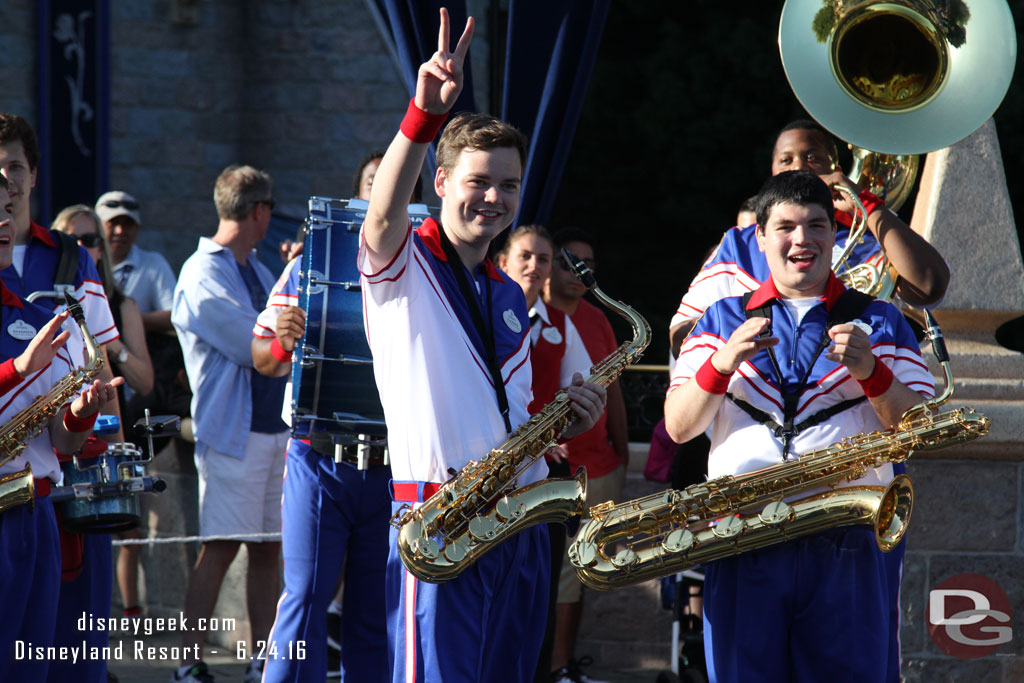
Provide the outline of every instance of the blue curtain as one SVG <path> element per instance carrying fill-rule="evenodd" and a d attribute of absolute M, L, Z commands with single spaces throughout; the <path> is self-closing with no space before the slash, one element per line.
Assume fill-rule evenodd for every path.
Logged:
<path fill-rule="evenodd" d="M 609 0 L 510 0 L 505 75 L 501 118 L 519 128 L 529 137 L 530 146 L 519 211 L 515 224 L 545 223 L 549 220 L 570 150 L 597 54 L 609 7 Z"/>
<path fill-rule="evenodd" d="M 610 0 L 511 0 L 509 5 L 504 77 L 504 84 L 491 83 L 492 89 L 503 87 L 500 117 L 521 129 L 531 141 L 519 212 L 515 224 L 543 223 L 549 219 L 572 143 L 609 8 Z M 467 21 L 464 1 L 426 0 L 375 0 L 382 4 L 410 96 L 414 93 L 417 67 L 435 51 L 440 7 L 447 6 L 451 17 L 453 45 Z M 467 59 L 465 87 L 453 111 L 475 111 L 471 73 Z M 432 149 L 428 160 L 432 171 L 435 162 Z"/>
<path fill-rule="evenodd" d="M 449 48 L 453 50 L 467 22 L 467 11 L 464 0 L 375 0 L 380 11 L 386 20 L 410 98 L 414 96 L 418 69 L 437 49 L 437 38 L 440 21 L 440 7 L 446 7 L 449 13 L 451 38 Z M 478 112 L 475 102 L 471 66 L 468 57 L 464 66 L 464 87 L 452 110 L 452 114 L 464 111 Z M 433 144 L 428 153 L 427 163 L 432 177 L 436 167 L 435 150 Z"/>

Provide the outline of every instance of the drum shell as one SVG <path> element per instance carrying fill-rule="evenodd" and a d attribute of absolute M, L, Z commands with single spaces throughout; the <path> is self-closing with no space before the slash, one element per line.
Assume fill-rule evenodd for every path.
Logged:
<path fill-rule="evenodd" d="M 358 265 L 359 234 L 365 215 L 365 201 L 311 197 L 299 277 L 299 305 L 306 313 L 305 334 L 296 346 L 292 368 L 292 432 L 326 431 L 340 434 L 385 436 L 384 416 L 373 372 L 372 359 L 365 333 Z M 424 206 L 422 212 L 410 212 L 412 223 L 417 226 L 428 215 Z"/>
<path fill-rule="evenodd" d="M 138 493 L 83 499 L 77 498 L 57 504 L 62 525 L 66 530 L 78 533 L 113 533 L 138 527 L 141 521 Z M 144 476 L 144 464 L 124 466 L 123 464 L 143 460 L 143 454 L 131 443 L 114 443 L 102 454 L 93 458 L 79 458 L 77 462 L 70 460 L 62 463 L 63 485 L 92 484 L 107 485 L 121 483 L 126 479 Z"/>

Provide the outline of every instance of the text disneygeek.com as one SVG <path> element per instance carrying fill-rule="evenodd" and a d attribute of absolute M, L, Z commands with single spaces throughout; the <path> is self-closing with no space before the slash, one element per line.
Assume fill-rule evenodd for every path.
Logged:
<path fill-rule="evenodd" d="M 150 646 L 143 640 L 131 640 L 126 651 L 125 642 L 102 646 L 90 645 L 88 633 L 109 632 L 117 635 L 135 637 L 159 634 L 200 630 L 205 631 L 235 631 L 237 620 L 230 618 L 188 619 L 182 612 L 175 617 L 125 617 L 113 618 L 97 617 L 84 611 L 76 622 L 76 629 L 84 635 L 80 644 L 65 646 L 43 646 L 29 641 L 15 640 L 13 656 L 15 660 L 42 660 L 71 662 L 105 660 L 124 660 L 126 656 L 139 660 L 161 660 L 176 661 L 184 659 L 201 659 L 197 646 Z"/>

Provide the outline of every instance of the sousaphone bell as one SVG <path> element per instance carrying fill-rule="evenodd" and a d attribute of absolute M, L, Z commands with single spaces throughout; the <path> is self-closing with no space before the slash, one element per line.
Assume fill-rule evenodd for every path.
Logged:
<path fill-rule="evenodd" d="M 894 155 L 922 154 L 954 144 L 974 132 L 992 115 L 1007 91 L 1014 68 L 1016 52 L 1015 28 L 1010 10 L 1005 0 L 786 0 L 780 21 L 779 42 L 783 65 L 793 91 L 808 113 L 837 137 L 873 152 Z"/>

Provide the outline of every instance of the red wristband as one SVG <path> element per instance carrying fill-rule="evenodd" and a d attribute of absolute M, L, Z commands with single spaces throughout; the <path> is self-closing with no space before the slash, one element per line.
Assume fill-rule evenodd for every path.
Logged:
<path fill-rule="evenodd" d="M 887 365 L 876 358 L 874 367 L 870 376 L 863 380 L 858 380 L 865 395 L 869 398 L 877 397 L 884 393 L 889 389 L 893 382 L 894 376 L 891 370 Z"/>
<path fill-rule="evenodd" d="M 70 409 L 65 412 L 63 423 L 68 432 L 77 433 L 91 431 L 98 417 L 98 411 L 90 416 L 85 418 L 79 418 L 73 415 Z"/>
<path fill-rule="evenodd" d="M 403 135 L 413 142 L 423 144 L 432 142 L 447 118 L 448 114 L 432 114 L 419 108 L 413 98 L 409 104 L 407 111 L 401 123 L 400 129 Z"/>
<path fill-rule="evenodd" d="M 19 384 L 23 379 L 14 367 L 14 359 L 9 359 L 0 365 L 0 395 L 4 394 Z"/>
<path fill-rule="evenodd" d="M 874 212 L 876 210 L 884 207 L 884 202 L 878 197 L 869 191 L 867 190 L 862 190 L 859 194 L 859 198 L 865 210 L 867 216 Z"/>
<path fill-rule="evenodd" d="M 276 360 L 282 363 L 290 363 L 292 359 L 292 353 L 283 349 L 277 337 L 274 337 L 271 343 L 270 348 L 271 353 Z"/>
<path fill-rule="evenodd" d="M 720 395 L 727 392 L 732 373 L 728 374 L 723 374 L 714 367 L 709 356 L 705 362 L 698 370 L 694 377 L 699 387 L 708 393 Z"/>

